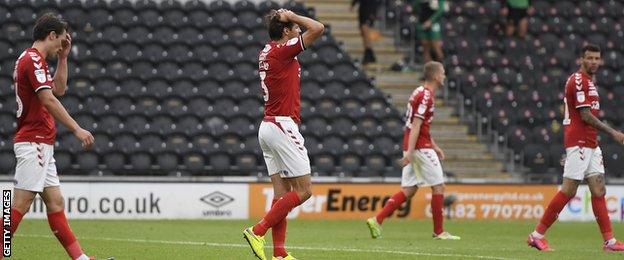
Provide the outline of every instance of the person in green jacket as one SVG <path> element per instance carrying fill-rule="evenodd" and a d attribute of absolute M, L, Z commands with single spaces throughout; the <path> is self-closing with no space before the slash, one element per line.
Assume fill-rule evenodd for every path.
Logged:
<path fill-rule="evenodd" d="M 524 39 L 526 35 L 528 26 L 528 20 L 527 16 L 533 12 L 533 8 L 530 7 L 530 0 L 504 0 L 503 7 L 501 10 L 501 14 L 508 17 L 507 18 L 506 28 L 505 32 L 507 36 L 513 36 L 517 27 L 517 36 Z"/>
<path fill-rule="evenodd" d="M 418 17 L 417 31 L 417 35 L 423 48 L 423 64 L 433 60 L 441 62 L 443 61 L 444 57 L 443 51 L 441 46 L 442 28 L 440 21 L 446 8 L 448 8 L 445 0 L 415 0 L 412 4 L 414 12 Z M 432 56 L 432 52 L 435 56 L 435 60 Z"/>

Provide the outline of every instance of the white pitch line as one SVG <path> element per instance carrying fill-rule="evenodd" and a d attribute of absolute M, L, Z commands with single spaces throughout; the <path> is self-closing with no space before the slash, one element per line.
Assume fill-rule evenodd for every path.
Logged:
<path fill-rule="evenodd" d="M 441 254 L 404 251 L 397 251 L 373 249 L 343 248 L 319 247 L 297 246 L 289 246 L 287 247 L 293 249 L 316 251 L 356 252 L 357 253 L 379 253 L 403 255 L 423 256 L 440 257 L 470 258 L 483 259 L 491 259 L 504 260 L 511 259 L 513 258 L 508 258 L 489 256 L 455 254 Z M 144 239 L 125 239 L 117 238 L 95 237 L 81 237 L 82 240 L 97 240 L 121 242 L 148 243 L 160 244 L 181 245 L 212 246 L 210 247 L 235 247 L 246 248 L 250 245 L 244 244 L 220 243 L 209 242 L 191 241 L 152 240 Z M 44 238 L 53 238 L 52 236 L 48 235 L 24 234 L 17 234 L 17 236 Z M 269 246 L 264 246 L 267 248 L 273 248 Z"/>

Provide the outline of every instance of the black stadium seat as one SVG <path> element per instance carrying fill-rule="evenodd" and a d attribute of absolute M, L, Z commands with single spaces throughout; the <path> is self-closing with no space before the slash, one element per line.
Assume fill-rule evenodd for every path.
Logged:
<path fill-rule="evenodd" d="M 192 174 L 203 175 L 226 174 L 254 175 L 265 170 L 256 133 L 264 112 L 262 92 L 257 69 L 258 53 L 269 39 L 262 17 L 271 9 L 288 8 L 299 13 L 310 12 L 303 3 L 288 1 L 283 6 L 273 1 L 209 1 L 99 0 L 19 1 L 0 4 L 0 48 L 7 51 L 0 53 L 0 137 L 9 139 L 15 130 L 15 111 L 17 107 L 11 85 L 14 62 L 18 55 L 32 44 L 30 32 L 37 14 L 50 10 L 58 12 L 69 21 L 73 38 L 73 47 L 69 67 L 69 91 L 60 100 L 82 126 L 92 131 L 96 138 L 94 150 L 84 152 L 79 141 L 64 127 L 58 128 L 57 166 L 70 174 L 132 174 L 147 175 Z M 387 158 L 377 153 L 388 152 L 394 157 L 396 146 L 402 139 L 402 118 L 384 96 L 351 61 L 334 37 L 327 33 L 299 57 L 302 67 L 302 131 L 312 160 L 320 165 L 313 165 L 319 174 L 331 176 L 354 175 L 363 169 L 381 176 L 387 169 Z M 0 171 L 10 173 L 13 167 L 10 152 L 2 147 Z M 621 64 L 613 62 L 617 55 L 612 55 L 610 65 L 614 76 Z"/>

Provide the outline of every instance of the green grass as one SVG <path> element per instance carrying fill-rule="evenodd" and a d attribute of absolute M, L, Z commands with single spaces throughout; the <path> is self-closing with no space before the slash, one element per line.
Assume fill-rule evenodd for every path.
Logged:
<path fill-rule="evenodd" d="M 556 252 L 542 253 L 526 246 L 525 241 L 527 234 L 532 230 L 534 222 L 508 222 L 496 221 L 480 222 L 448 221 L 444 224 L 447 230 L 462 237 L 462 241 L 435 241 L 431 239 L 431 221 L 398 220 L 390 219 L 384 223 L 383 238 L 375 240 L 371 239 L 364 221 L 313 221 L 295 220 L 288 223 L 287 249 L 300 259 L 476 259 L 480 258 L 529 259 L 622 259 L 623 253 L 603 253 L 601 247 L 601 239 L 596 223 L 556 223 L 547 236 Z M 183 221 L 179 220 L 157 221 L 71 220 L 70 223 L 82 246 L 87 252 L 101 259 L 112 256 L 118 259 L 255 259 L 242 236 L 242 228 L 252 225 L 253 221 Z M 66 254 L 52 235 L 45 220 L 25 220 L 20 225 L 17 236 L 13 242 L 13 259 L 67 259 Z M 615 233 L 624 239 L 624 223 L 613 223 Z M 267 248 L 267 254 L 272 254 L 272 248 Z M 267 234 L 269 247 L 271 239 Z"/>

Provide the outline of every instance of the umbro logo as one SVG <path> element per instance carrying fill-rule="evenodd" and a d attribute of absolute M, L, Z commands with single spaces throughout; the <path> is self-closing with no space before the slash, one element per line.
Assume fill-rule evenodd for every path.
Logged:
<path fill-rule="evenodd" d="M 200 202 L 201 201 L 216 208 L 219 208 L 224 206 L 234 201 L 234 198 L 231 197 L 221 192 L 217 191 L 211 193 L 200 198 Z"/>

